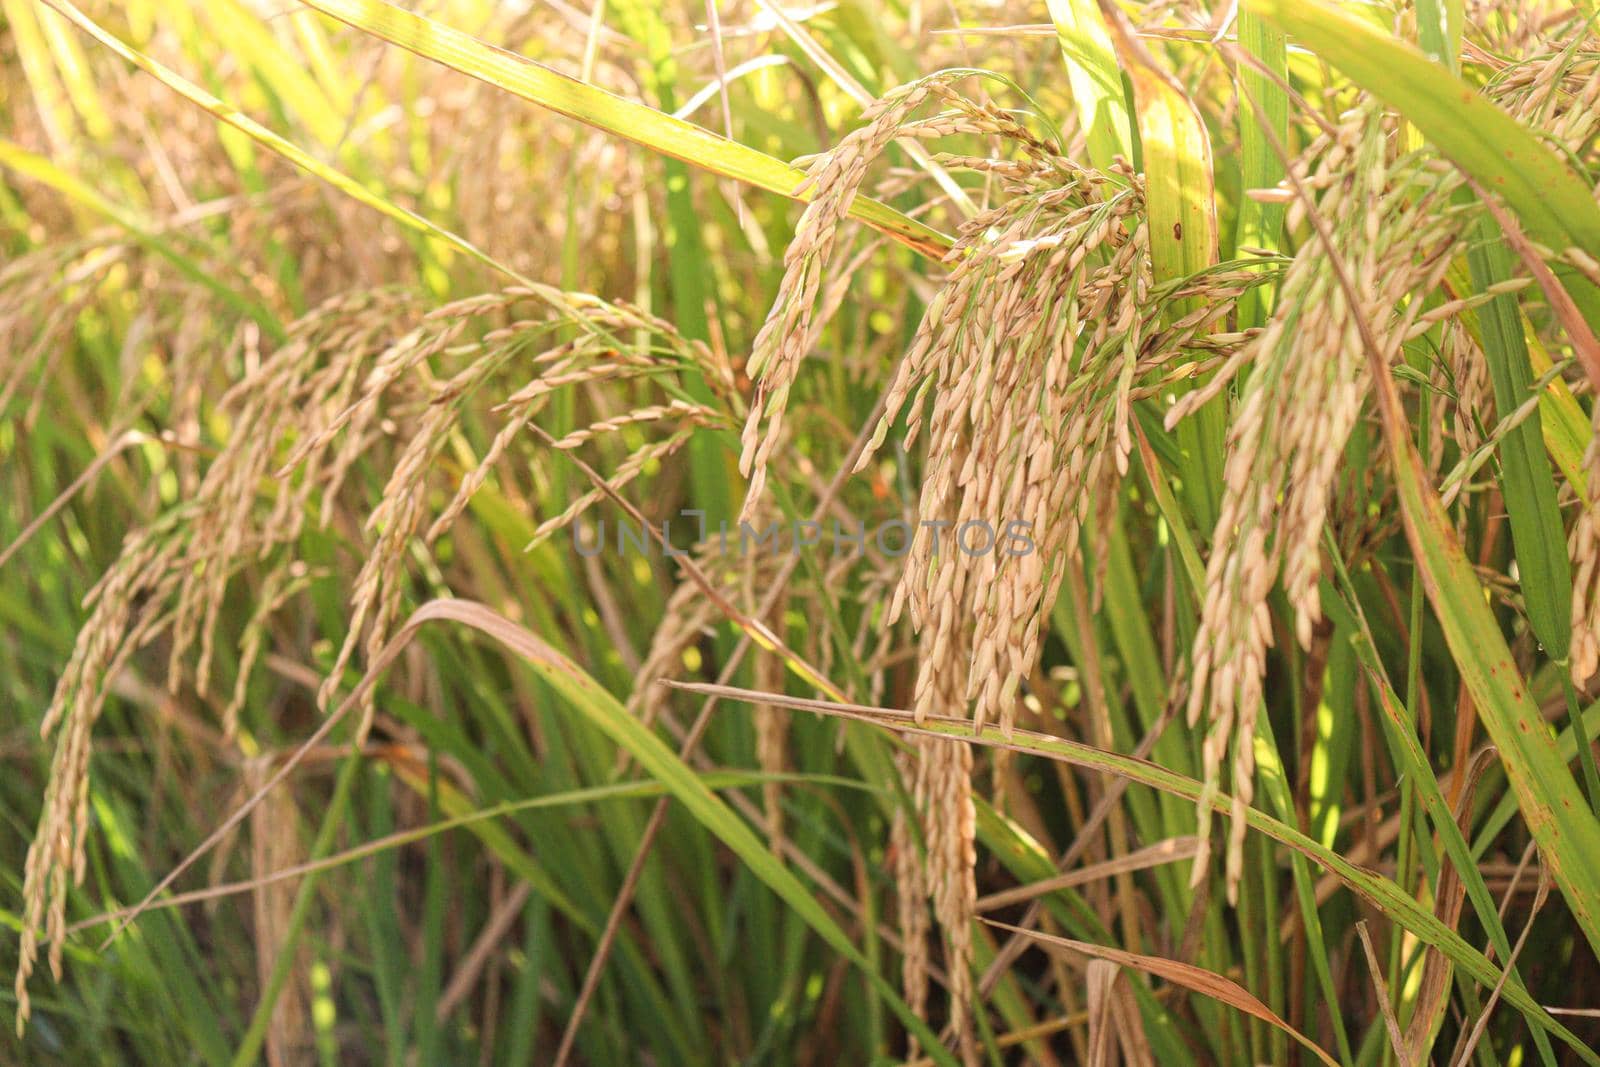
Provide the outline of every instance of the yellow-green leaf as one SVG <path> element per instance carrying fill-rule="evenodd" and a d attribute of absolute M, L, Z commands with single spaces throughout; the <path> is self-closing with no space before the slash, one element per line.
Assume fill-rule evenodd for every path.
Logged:
<path fill-rule="evenodd" d="M 1530 239 L 1552 248 L 1600 248 L 1600 207 L 1593 201 L 1588 185 L 1565 159 L 1539 140 L 1536 135 L 1459 78 L 1427 58 L 1419 50 L 1323 0 L 1244 0 L 1243 8 L 1267 18 L 1294 35 L 1362 87 L 1399 111 L 1452 161 L 1505 201 L 1517 214 Z M 1593 324 L 1594 287 L 1585 285 L 1573 294 Z"/>
<path fill-rule="evenodd" d="M 1122 75 L 1105 25 L 1094 0 L 1048 0 L 1048 7 L 1056 32 L 1080 126 L 1085 132 L 1090 160 L 1098 168 L 1107 169 L 1117 154 L 1132 160 L 1131 123 Z"/>
<path fill-rule="evenodd" d="M 1123 15 L 1108 4 L 1103 5 L 1112 44 L 1132 82 L 1145 181 L 1146 217 L 1152 272 L 1157 284 L 1191 278 L 1216 264 L 1220 255 L 1211 145 L 1205 124 L 1188 93 L 1139 41 Z M 1199 521 L 1208 528 L 1217 521 L 1223 475 L 1227 407 L 1221 400 L 1212 400 L 1178 428 L 1177 439 L 1186 456 L 1183 472 L 1184 492 Z M 1196 309 L 1196 298 L 1174 302 L 1168 314 L 1175 318 Z"/>
<path fill-rule="evenodd" d="M 691 123 L 621 97 L 561 73 L 518 54 L 485 43 L 461 31 L 378 0 L 303 0 L 309 7 L 387 41 L 566 116 L 706 170 L 785 196 L 806 199 L 799 189 L 805 174 L 787 163 Z M 924 255 L 937 258 L 950 248 L 949 238 L 886 205 L 858 196 L 849 210 L 853 216 Z"/>
<path fill-rule="evenodd" d="M 1479 717 L 1497 749 L 1520 808 L 1542 856 L 1591 946 L 1600 952 L 1600 867 L 1593 858 L 1600 855 L 1600 827 L 1561 755 L 1548 724 L 1527 689 L 1472 566 L 1410 439 L 1409 426 L 1392 378 L 1385 374 L 1373 376 L 1406 531 L 1422 582 L 1465 686 L 1477 707 Z"/>

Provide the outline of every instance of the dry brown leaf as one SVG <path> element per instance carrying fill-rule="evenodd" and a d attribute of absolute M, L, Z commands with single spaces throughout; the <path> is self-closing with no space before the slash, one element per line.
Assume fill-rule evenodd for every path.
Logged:
<path fill-rule="evenodd" d="M 1338 1067 L 1337 1061 L 1318 1045 L 1293 1027 L 1247 990 L 1230 979 L 1195 966 L 1160 957 L 1143 955 L 1020 928 L 986 919 L 979 919 L 984 923 L 1031 939 L 1043 945 L 1113 962 L 1163 979 L 1210 998 L 1265 1022 L 1283 1032 L 1310 1051 L 1322 1062 L 1332 1067 Z"/>

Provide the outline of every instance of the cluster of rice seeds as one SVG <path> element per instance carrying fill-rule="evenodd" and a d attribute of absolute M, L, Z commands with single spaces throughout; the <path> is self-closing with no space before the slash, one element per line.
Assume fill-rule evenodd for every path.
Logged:
<path fill-rule="evenodd" d="M 950 671 L 978 723 L 1012 724 L 1015 689 L 1036 658 L 1042 608 L 1054 595 L 1093 498 L 1104 498 L 1127 468 L 1131 398 L 1152 320 L 1148 255 L 1138 190 L 1061 164 L 1036 171 L 1006 204 L 971 221 L 951 255 L 952 274 L 929 307 L 892 385 L 885 415 L 873 442 L 879 445 L 899 410 L 908 405 L 908 444 L 927 421 L 929 441 L 917 516 L 925 531 L 947 522 L 942 538 L 914 537 L 891 608 L 891 621 L 906 609 L 928 652 L 919 668 L 916 707 L 922 709 Z M 953 654 L 971 638 L 970 656 Z"/>
<path fill-rule="evenodd" d="M 20 1025 L 27 1017 L 26 983 L 36 960 L 41 928 L 49 941 L 51 970 L 59 976 L 66 891 L 84 872 L 90 735 L 104 705 L 106 685 L 134 653 L 170 633 L 167 678 L 174 691 L 188 677 L 202 697 L 208 692 L 223 598 L 232 579 L 254 564 L 262 573 L 258 606 L 241 635 L 241 668 L 223 719 L 231 737 L 271 615 L 303 589 L 311 577 L 287 552 L 318 514 L 325 525 L 354 462 L 386 437 L 403 436 L 404 444 L 368 527 L 376 530 L 352 597 L 352 624 L 320 695 L 326 705 L 359 645 L 373 655 L 388 638 L 402 605 L 407 553 L 429 511 L 427 489 L 436 456 L 458 426 L 464 400 L 558 322 L 574 329 L 579 338 L 531 360 L 543 373 L 507 402 L 521 427 L 556 389 L 603 377 L 680 373 L 690 362 L 724 397 L 733 394 L 732 373 L 703 346 L 684 341 L 658 318 L 582 295 L 522 288 L 461 301 L 422 316 L 412 297 L 375 289 L 333 299 L 292 327 L 288 341 L 260 362 L 217 402 L 230 434 L 187 501 L 128 538 L 122 553 L 85 600 L 90 610 L 41 727 L 46 737 L 58 733 L 43 813 L 26 864 L 23 938 L 17 981 Z M 673 418 L 697 425 L 713 418 L 710 409 L 674 401 L 625 418 L 598 421 L 563 443 L 569 448 L 644 418 Z M 480 317 L 503 316 L 530 298 L 542 305 L 542 318 L 513 321 L 472 342 L 461 339 Z M 438 382 L 429 366 L 439 360 L 466 364 L 454 377 Z M 465 496 L 484 481 L 481 468 L 463 479 Z M 459 492 L 446 513 L 458 515 L 466 500 Z M 618 336 L 649 338 L 641 350 Z M 502 439 L 486 460 L 490 464 L 506 446 Z"/>
<path fill-rule="evenodd" d="M 1592 141 L 1600 122 L 1600 40 L 1588 24 L 1580 24 L 1582 39 L 1564 43 L 1551 53 L 1523 60 L 1503 70 L 1487 88 L 1492 100 L 1520 121 L 1548 133 L 1571 152 L 1592 152 Z"/>
<path fill-rule="evenodd" d="M 697 415 L 683 421 L 669 436 L 646 444 L 627 456 L 609 475 L 604 488 L 597 487 L 582 494 L 560 513 L 542 522 L 535 531 L 528 547 L 532 548 L 568 526 L 586 511 L 633 481 L 653 465 L 661 462 L 687 445 L 696 428 L 707 420 Z"/>
<path fill-rule="evenodd" d="M 303 862 L 306 858 L 298 830 L 300 818 L 291 789 L 279 789 L 269 792 L 250 814 L 251 872 L 256 879 L 266 879 Z M 270 1067 L 303 1061 L 310 1049 L 311 953 L 305 940 L 297 941 L 294 967 L 275 1005 L 266 1037 L 266 1060 Z M 258 945 L 282 946 L 290 926 L 296 887 L 293 881 L 280 879 L 256 888 L 252 893 L 253 940 Z M 272 756 L 254 758 L 244 765 L 244 786 L 253 796 L 276 770 Z M 256 959 L 257 977 L 261 988 L 266 988 L 278 960 L 277 952 L 259 952 Z"/>
<path fill-rule="evenodd" d="M 467 364 L 451 378 L 435 386 L 366 526 L 377 534 L 355 583 L 348 634 L 319 695 L 324 707 L 332 698 L 359 645 L 371 661 L 387 641 L 399 616 L 407 579 L 406 554 L 415 537 L 432 544 L 457 519 L 513 441 L 558 391 L 603 381 L 638 379 L 678 370 L 684 355 L 700 360 L 702 370 L 712 364 L 707 350 L 682 342 L 666 323 L 627 307 L 561 294 L 557 319 L 519 320 L 486 334 L 480 342 L 452 346 L 448 353 Z M 458 428 L 467 400 L 557 323 L 579 329 L 577 337 L 526 359 L 538 374 L 493 409 L 509 418 L 474 468 L 466 473 L 451 501 L 423 534 L 422 524 L 429 514 L 428 487 L 438 456 Z M 672 433 L 637 450 L 611 473 L 607 485 L 613 493 L 686 444 L 696 428 L 720 418 L 712 409 L 676 401 L 593 423 L 556 444 L 567 450 L 640 422 L 671 419 L 680 423 Z M 456 326 L 500 304 L 539 294 L 520 288 L 499 296 L 470 299 L 430 312 L 427 325 L 439 334 L 453 336 Z M 532 544 L 538 544 L 608 495 L 597 487 L 536 528 Z M 377 380 L 356 410 L 371 409 L 388 381 L 419 364 L 411 358 L 373 373 Z M 663 353 L 620 339 L 638 332 L 658 334 L 669 339 Z M 374 694 L 368 694 L 361 733 L 370 725 Z"/>
<path fill-rule="evenodd" d="M 972 929 L 976 914 L 976 829 L 972 779 L 973 759 L 971 746 L 963 741 L 922 737 L 914 741 L 915 761 L 912 796 L 920 816 L 926 855 L 926 876 L 919 882 L 932 901 L 934 915 L 943 931 L 949 998 L 949 1023 L 957 1035 L 963 1061 L 970 1066 L 978 1063 L 971 1010 L 974 994 L 972 975 Z M 943 714 L 955 713 L 966 704 L 957 672 L 943 672 L 938 689 L 918 702 L 919 713 L 931 707 Z M 914 935 L 921 920 L 912 917 L 902 933 Z M 906 969 L 910 968 L 911 943 L 908 939 Z M 908 915 L 902 910 L 901 924 L 907 924 Z M 921 907 L 920 902 L 910 906 L 914 911 Z M 951 649 L 958 656 L 965 650 Z"/>
<path fill-rule="evenodd" d="M 927 873 L 911 818 L 904 807 L 897 807 L 891 823 L 889 841 L 895 882 L 897 915 L 902 946 L 902 988 L 905 1002 L 917 1016 L 925 1018 L 928 992 L 928 938 L 930 931 Z M 922 755 L 919 743 L 910 750 L 897 753 L 895 761 L 897 771 L 904 782 L 915 782 Z M 916 1059 L 918 1050 L 914 1037 L 907 1050 L 906 1060 Z"/>
<path fill-rule="evenodd" d="M 19 1026 L 27 1018 L 26 982 L 34 965 L 41 925 L 49 941 L 51 970 L 59 977 L 66 891 L 84 872 L 90 738 L 107 696 L 107 683 L 136 652 L 170 631 L 170 686 L 192 676 L 198 693 L 206 693 L 221 602 L 229 581 L 250 563 L 263 563 L 268 588 L 298 581 L 275 573 L 291 566 L 277 550 L 301 534 L 311 485 L 280 491 L 265 520 L 259 513 L 264 487 L 275 484 L 270 476 L 277 444 L 320 429 L 320 420 L 344 403 L 356 385 L 358 366 L 376 351 L 410 309 L 403 300 L 378 293 L 330 302 L 297 325 L 288 342 L 241 387 L 225 395 L 219 405 L 230 420 L 230 437 L 207 469 L 192 498 L 143 529 L 130 534 L 119 557 L 85 599 L 90 612 L 58 683 L 41 729 L 43 737 L 58 734 L 40 822 L 25 865 L 23 946 L 18 969 Z M 185 671 L 185 659 L 199 646 L 195 670 Z M 253 659 L 247 634 L 244 652 Z"/>
<path fill-rule="evenodd" d="M 388 339 L 419 314 L 409 299 L 383 290 L 338 299 L 325 305 L 307 326 L 221 398 L 220 409 L 231 418 L 229 443 L 205 470 L 198 496 L 206 503 L 190 523 L 192 577 L 178 591 L 168 677 L 174 691 L 185 677 L 184 659 L 198 638 L 200 652 L 194 675 L 195 688 L 203 696 L 209 689 L 213 642 L 227 584 L 253 550 L 261 559 L 265 552 L 297 540 L 320 501 L 336 499 L 351 464 L 370 442 L 376 427 L 362 421 L 352 426 L 347 449 L 330 464 L 319 454 L 310 456 L 298 485 L 281 482 L 264 519 L 258 514 L 263 486 L 273 484 L 281 443 L 318 435 L 359 393 L 365 364 L 391 347 Z M 448 342 L 441 336 L 434 345 L 417 345 L 418 352 L 429 355 Z"/>
<path fill-rule="evenodd" d="M 1016 690 L 1037 659 L 1041 620 L 1068 565 L 1076 564 L 1085 520 L 1110 521 L 1116 487 L 1128 468 L 1133 400 L 1229 358 L 1245 338 L 1216 332 L 1240 295 L 1262 279 L 1257 269 L 1224 270 L 1160 288 L 1153 286 L 1140 180 L 1124 166 L 1109 175 L 1084 170 L 1002 112 L 964 100 L 935 79 L 899 91 L 869 113 L 869 124 L 811 167 L 816 198 L 802 220 L 778 299 L 757 341 L 752 362 L 762 384 L 745 431 L 744 470 L 752 476 L 749 502 L 755 500 L 798 363 L 808 348 L 823 261 L 868 161 L 896 136 L 937 137 L 969 132 L 997 137 L 1015 150 L 1015 158 L 937 157 L 943 166 L 988 173 L 1002 202 L 964 224 L 946 261 L 952 272 L 930 303 L 890 388 L 885 414 L 857 468 L 866 467 L 902 409 L 908 409 L 908 445 L 928 422 L 927 464 L 916 510 L 920 526 L 906 557 L 885 624 L 907 611 L 920 636 L 914 714 L 955 715 L 1012 727 Z M 901 919 L 907 935 L 906 994 L 920 1004 L 925 977 L 915 900 L 925 888 L 945 936 L 954 1022 L 970 1055 L 970 941 L 974 902 L 971 752 L 965 745 L 934 741 L 917 745 L 911 772 L 927 858 L 926 876 L 902 885 Z M 950 106 L 936 116 L 911 122 L 910 111 L 931 96 Z M 1166 323 L 1167 310 L 1192 297 L 1200 310 Z M 896 860 L 906 862 L 908 826 L 896 829 Z"/>
<path fill-rule="evenodd" d="M 1527 396 L 1519 406 L 1498 420 L 1473 451 L 1463 455 L 1453 469 L 1445 477 L 1440 485 L 1442 501 L 1447 507 L 1462 493 L 1472 488 L 1469 480 L 1487 466 L 1501 443 L 1510 432 L 1538 412 L 1541 397 L 1553 379 L 1560 374 L 1561 366 L 1557 365 L 1532 384 Z"/>
<path fill-rule="evenodd" d="M 891 619 L 906 608 L 921 640 L 914 709 L 917 717 L 967 714 L 1011 728 L 1017 687 L 1037 659 L 1041 620 L 1067 567 L 1077 561 L 1080 528 L 1097 510 L 1105 517 L 1131 448 L 1129 423 L 1135 388 L 1211 325 L 1209 311 L 1158 337 L 1162 301 L 1153 298 L 1142 205 L 1136 181 L 1125 173 L 1119 181 L 1079 170 L 1063 159 L 1046 157 L 995 169 L 1011 198 L 962 229 L 949 280 L 930 305 L 894 381 L 874 445 L 880 444 L 892 419 L 907 403 L 910 439 L 928 423 L 928 458 L 917 508 L 921 525 L 946 531 L 939 547 L 929 538 L 914 539 L 891 605 Z M 945 932 L 953 1020 L 967 1041 L 973 881 L 971 752 L 965 745 L 930 740 L 918 745 L 915 795 L 921 811 L 935 914 Z M 1031 547 L 996 543 L 1015 523 L 1026 524 Z M 1231 304 L 1218 283 L 1219 315 Z"/>
<path fill-rule="evenodd" d="M 1281 567 L 1299 642 L 1306 647 L 1320 614 L 1321 540 L 1345 442 L 1361 414 L 1369 383 L 1355 315 L 1371 323 L 1386 361 L 1398 357 L 1402 345 L 1494 294 L 1427 307 L 1426 297 L 1438 287 L 1472 216 L 1450 202 L 1459 180 L 1448 168 L 1415 154 L 1391 159 L 1392 131 L 1381 112 L 1363 110 L 1349 114 L 1333 133 L 1320 136 L 1293 165 L 1338 242 L 1364 306 L 1350 308 L 1318 242 L 1309 242 L 1288 268 L 1273 319 L 1222 370 L 1206 391 L 1213 394 L 1245 364 L 1254 365 L 1230 432 L 1224 496 L 1209 559 L 1188 716 L 1192 727 L 1206 711 L 1209 726 L 1203 747 L 1206 784 L 1199 806 L 1202 838 L 1207 835 L 1224 759 L 1232 748 L 1233 809 L 1227 853 L 1228 893 L 1235 900 L 1242 863 L 1244 812 L 1253 796 L 1253 737 L 1271 632 L 1267 598 Z M 1193 394 L 1169 411 L 1169 425 L 1198 405 Z M 1291 230 L 1305 222 L 1305 206 L 1297 200 L 1288 212 Z M 1204 851 L 1194 879 L 1205 877 Z"/>
<path fill-rule="evenodd" d="M 1085 521 L 1103 541 L 1131 449 L 1132 402 L 1230 357 L 1246 335 L 1215 332 L 1242 294 L 1265 277 L 1251 268 L 1223 269 L 1157 289 L 1152 283 L 1141 192 L 1137 179 L 1124 172 L 1113 178 L 1084 171 L 1060 157 L 1039 156 L 997 170 L 1011 199 L 963 228 L 949 281 L 931 303 L 894 382 L 873 446 L 881 443 L 893 418 L 908 402 L 908 442 L 920 432 L 930 395 L 928 456 L 918 508 L 923 525 L 951 519 L 942 547 L 930 537 L 914 540 L 891 611 L 909 608 L 913 624 L 934 649 L 918 679 L 919 695 L 935 686 L 934 671 L 958 669 L 977 722 L 1011 727 L 1017 687 L 1036 662 L 1041 622 L 1068 565 L 1076 563 Z M 971 661 L 942 654 L 969 625 L 974 628 Z M 995 544 L 1020 522 L 1032 545 Z M 1194 298 L 1200 309 L 1163 324 L 1166 311 Z"/>
<path fill-rule="evenodd" d="M 1582 686 L 1589 682 L 1600 669 L 1600 401 L 1594 405 L 1594 427 L 1583 459 L 1588 489 L 1587 497 L 1580 496 L 1582 506 L 1569 538 L 1569 549 L 1574 569 L 1572 618 L 1571 675 L 1575 684 Z"/>
<path fill-rule="evenodd" d="M 767 464 L 781 434 L 790 389 L 826 313 L 837 307 L 837 298 L 830 301 L 827 266 L 838 243 L 840 228 L 874 161 L 898 138 L 944 137 L 955 133 L 998 134 L 1016 139 L 1025 149 L 1038 143 L 1004 113 L 970 103 L 949 87 L 969 75 L 958 71 L 933 75 L 896 89 L 865 111 L 862 125 L 845 137 L 836 147 L 811 161 L 800 190 L 811 197 L 785 254 L 785 272 L 772 307 L 753 343 L 747 371 L 758 387 L 741 439 L 740 471 L 750 478 L 744 519 L 763 490 Z M 955 112 L 917 123 L 909 122 L 911 114 L 931 99 L 951 104 Z"/>
<path fill-rule="evenodd" d="M 129 538 L 117 563 L 101 578 L 87 598 L 92 609 L 63 672 L 40 730 L 43 738 L 57 733 L 39 824 L 25 862 L 22 924 L 16 985 L 18 1034 L 31 1014 L 27 983 L 36 962 L 41 928 L 48 943 L 51 973 L 59 980 L 65 932 L 65 908 L 68 885 L 81 883 L 86 863 L 85 844 L 88 814 L 88 774 L 92 729 L 104 707 L 105 680 L 115 675 L 135 649 L 156 637 L 170 625 L 170 613 L 159 609 L 182 578 L 177 565 L 188 545 L 181 526 L 193 509 L 182 509 Z"/>
<path fill-rule="evenodd" d="M 758 764 L 763 773 L 775 775 L 786 770 L 790 713 L 788 709 L 768 704 L 759 704 L 754 707 L 755 746 Z M 780 654 L 757 649 L 753 669 L 753 681 L 755 688 L 763 692 L 782 693 L 785 687 L 786 666 Z M 784 823 L 781 810 L 782 788 L 777 780 L 763 783 L 763 800 L 770 842 L 775 849 L 782 836 Z M 783 622 L 787 597 L 781 597 L 766 622 L 775 633 L 782 634 L 785 628 Z"/>
<path fill-rule="evenodd" d="M 1435 432 L 1430 435 L 1433 451 L 1429 458 L 1436 470 L 1447 434 L 1463 456 L 1476 451 L 1483 444 L 1484 428 L 1494 423 L 1494 398 L 1488 375 L 1486 359 L 1475 340 L 1459 321 L 1446 322 L 1441 334 L 1440 357 L 1435 366 L 1436 376 L 1443 379 L 1435 395 L 1449 398 L 1449 403 L 1434 404 Z"/>
<path fill-rule="evenodd" d="M 907 608 L 921 639 L 913 709 L 919 720 L 930 714 L 964 716 L 1011 726 L 1015 686 L 1036 656 L 1041 604 L 1054 593 L 1068 545 L 1075 543 L 1082 500 L 1124 470 L 1130 441 L 1113 427 L 1126 413 L 1145 320 L 1131 306 L 1148 295 L 1148 263 L 1135 193 L 1054 161 L 1000 172 L 1012 195 L 1004 206 L 971 220 L 950 257 L 952 274 L 930 305 L 891 387 L 886 412 L 872 443 L 877 448 L 900 409 L 910 403 L 910 440 L 918 434 L 930 394 L 928 458 L 917 508 L 921 528 L 945 531 L 939 546 L 921 535 L 912 539 L 887 622 Z M 972 754 L 963 743 L 924 739 L 915 748 L 914 798 L 919 810 L 927 859 L 926 887 L 945 938 L 952 1021 L 968 1061 L 975 1055 L 971 1032 L 971 928 L 975 906 Z M 1014 556 L 998 542 L 1016 523 L 1028 523 L 1034 550 Z M 916 980 L 923 964 L 911 957 L 906 976 Z M 918 920 L 903 915 L 909 946 Z M 1090 333 L 1076 359 L 1080 331 Z"/>

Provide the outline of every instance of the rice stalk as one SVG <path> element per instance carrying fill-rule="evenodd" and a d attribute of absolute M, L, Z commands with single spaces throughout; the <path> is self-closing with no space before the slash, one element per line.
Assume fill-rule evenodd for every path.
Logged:
<path fill-rule="evenodd" d="M 1380 110 L 1349 113 L 1333 134 L 1318 138 L 1293 165 L 1295 175 L 1317 198 L 1317 210 L 1328 220 L 1354 269 L 1365 306 L 1351 309 L 1320 255 L 1302 251 L 1283 276 L 1281 302 L 1261 333 L 1240 349 L 1206 388 L 1187 395 L 1167 413 L 1170 426 L 1250 367 L 1230 432 L 1223 501 L 1207 566 L 1200 630 L 1195 639 L 1188 721 L 1194 727 L 1205 717 L 1204 774 L 1208 790 L 1202 810 L 1218 792 L 1223 764 L 1232 752 L 1233 817 L 1225 860 L 1230 901 L 1236 900 L 1243 869 L 1244 812 L 1255 793 L 1254 735 L 1268 651 L 1274 641 L 1267 599 L 1280 575 L 1294 614 L 1293 633 L 1305 648 L 1321 615 L 1322 537 L 1345 443 L 1361 416 L 1368 390 L 1367 370 L 1355 334 L 1357 315 L 1374 323 L 1391 364 L 1407 337 L 1468 309 L 1469 300 L 1427 309 L 1421 297 L 1439 286 L 1472 217 L 1449 201 L 1460 179 L 1417 158 L 1392 158 L 1388 122 Z M 1296 226 L 1305 209 L 1297 202 L 1289 207 L 1289 225 Z M 1194 871 L 1195 885 L 1206 875 L 1205 851 Z M 1203 839 L 1210 820 L 1201 818 Z"/>
<path fill-rule="evenodd" d="M 189 500 L 129 536 L 121 555 L 87 597 L 89 612 L 40 730 L 56 737 L 46 801 L 24 874 L 24 926 L 16 984 L 19 1028 L 30 1014 L 27 987 L 43 932 L 52 972 L 59 980 L 68 884 L 81 882 L 85 872 L 90 739 L 114 680 L 131 657 L 160 637 L 168 639 L 168 687 L 175 693 L 186 681 L 202 696 L 209 687 L 229 584 L 248 568 L 262 567 L 261 597 L 242 638 L 240 667 L 223 720 L 223 737 L 233 738 L 268 620 L 306 588 L 311 575 L 289 552 L 314 522 L 326 523 L 359 457 L 386 438 L 401 438 L 393 469 L 365 526 L 374 535 L 351 595 L 350 624 L 318 695 L 327 707 L 359 648 L 374 657 L 388 642 L 402 609 L 413 543 L 430 544 L 446 531 L 516 433 L 557 391 L 602 376 L 644 377 L 679 370 L 688 359 L 716 368 L 703 347 L 684 343 L 660 320 L 583 296 L 561 297 L 553 316 L 487 330 L 478 341 L 464 337 L 476 319 L 530 299 L 530 290 L 516 290 L 461 300 L 423 315 L 411 297 L 380 291 L 335 298 L 294 326 L 287 342 L 219 400 L 232 431 Z M 424 535 L 436 458 L 458 428 L 465 402 L 560 321 L 580 324 L 582 338 L 532 356 L 540 375 L 509 394 L 509 424 Z M 670 416 L 695 426 L 713 416 L 709 409 L 673 400 L 627 418 L 604 419 L 560 443 L 566 451 L 627 426 Z M 647 459 L 675 449 L 687 438 L 682 427 L 660 443 L 646 446 L 618 480 L 625 484 Z M 661 350 L 618 350 L 618 330 L 667 338 Z M 466 364 L 449 379 L 435 379 L 429 363 L 442 357 Z M 357 736 L 364 739 L 375 708 L 369 694 Z M 572 320 L 567 309 L 587 305 L 594 313 Z"/>

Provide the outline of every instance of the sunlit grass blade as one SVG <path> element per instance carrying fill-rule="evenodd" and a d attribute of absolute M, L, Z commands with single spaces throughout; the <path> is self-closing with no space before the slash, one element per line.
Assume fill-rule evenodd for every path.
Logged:
<path fill-rule="evenodd" d="M 1268 74 L 1247 63 L 1240 66 L 1237 76 L 1246 88 L 1240 94 L 1239 139 L 1240 195 L 1233 244 L 1235 250 L 1242 246 L 1277 250 L 1281 245 L 1285 209 L 1282 203 L 1264 203 L 1248 195 L 1250 190 L 1274 188 L 1283 177 L 1284 167 L 1262 129 L 1271 129 L 1281 144 L 1287 138 L 1289 103 L 1286 93 L 1269 74 L 1287 79 L 1287 52 L 1284 34 L 1269 22 L 1249 12 L 1239 14 L 1237 24 L 1240 47 L 1252 55 Z M 1265 320 L 1260 292 L 1249 293 L 1240 314 L 1243 325 L 1259 325 Z M 1259 105 L 1263 114 L 1251 115 L 1246 112 Z"/>
<path fill-rule="evenodd" d="M 1055 30 L 1081 128 L 1086 131 L 1090 160 L 1096 167 L 1107 168 L 1118 154 L 1131 160 L 1133 155 L 1133 128 L 1123 75 L 1096 0 L 1048 0 L 1048 8 Z"/>
<path fill-rule="evenodd" d="M 263 84 L 270 85 L 274 96 L 320 148 L 331 148 L 339 141 L 348 118 L 336 109 L 300 56 L 292 54 L 280 44 L 270 27 L 238 0 L 210 0 L 201 10 L 220 38 L 229 41 L 232 52 L 258 73 Z"/>
<path fill-rule="evenodd" d="M 72 107 L 70 97 L 54 64 L 48 42 L 35 5 L 25 0 L 0 0 L 0 11 L 4 11 L 7 32 L 20 63 L 46 136 L 52 147 L 59 151 L 67 150 L 77 129 L 77 119 Z"/>
<path fill-rule="evenodd" d="M 1151 265 L 1156 284 L 1194 277 L 1218 263 L 1219 245 L 1212 154 L 1209 135 L 1194 100 L 1136 37 L 1124 20 L 1114 19 L 1108 24 L 1115 49 L 1132 83 L 1146 189 Z M 1178 315 L 1198 304 L 1194 297 L 1180 307 Z"/>
<path fill-rule="evenodd" d="M 1418 42 L 1425 54 L 1441 63 L 1453 72 L 1459 73 L 1459 53 L 1465 14 L 1463 0 L 1418 0 L 1416 5 Z"/>
<path fill-rule="evenodd" d="M 1560 470 L 1563 478 L 1585 502 L 1589 499 L 1588 478 L 1583 463 L 1583 454 L 1592 431 L 1590 421 L 1578 403 L 1569 385 L 1557 376 L 1540 395 L 1539 407 L 1545 446 Z M 1551 370 L 1552 364 L 1548 354 L 1524 316 L 1521 321 L 1528 347 L 1532 372 L 1542 378 Z"/>
<path fill-rule="evenodd" d="M 68 0 L 43 0 L 113 52 L 142 69 L 182 96 L 210 113 L 224 123 L 285 158 L 303 170 L 347 195 L 411 229 L 439 239 L 484 264 L 516 280 L 532 285 L 531 281 L 461 237 L 361 184 L 341 171 L 317 159 L 299 147 L 144 53 L 136 49 L 91 19 Z"/>
<path fill-rule="evenodd" d="M 1105 24 L 1116 53 L 1132 85 L 1142 167 L 1145 178 L 1146 214 L 1152 276 L 1157 284 L 1196 277 L 1216 264 L 1220 254 L 1214 171 L 1209 133 L 1193 99 L 1138 39 L 1122 13 L 1107 4 Z M 1220 504 L 1227 413 L 1225 400 L 1215 398 L 1177 428 L 1177 439 L 1186 454 L 1181 483 L 1198 523 L 1207 530 L 1215 524 Z M 1200 307 L 1197 297 L 1174 302 L 1169 315 L 1175 319 Z"/>
<path fill-rule="evenodd" d="M 581 82 L 517 54 L 485 44 L 466 33 L 378 0 L 302 0 L 307 6 L 392 43 L 557 112 L 695 166 L 788 197 L 795 197 L 805 174 L 789 164 L 687 122 Z M 920 253 L 937 258 L 950 246 L 947 237 L 881 203 L 859 196 L 850 207 L 851 215 Z"/>

